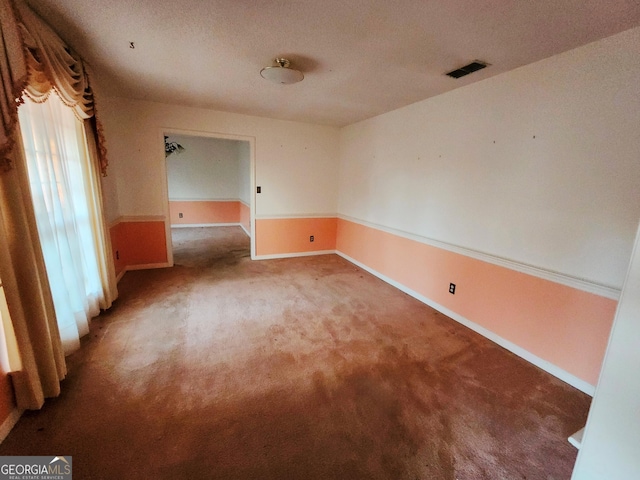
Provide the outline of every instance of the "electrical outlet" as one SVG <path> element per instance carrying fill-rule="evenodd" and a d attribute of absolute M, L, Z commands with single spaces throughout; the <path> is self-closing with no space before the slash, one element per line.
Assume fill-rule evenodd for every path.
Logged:
<path fill-rule="evenodd" d="M 183 213 L 180 213 L 178 214 L 179 218 L 183 218 Z"/>
<path fill-rule="evenodd" d="M 257 193 L 260 194 L 261 192 L 261 186 L 257 186 Z"/>
<path fill-rule="evenodd" d="M 449 293 L 454 294 L 455 294 L 456 285 L 452 283 L 450 283 L 449 288 Z"/>
<path fill-rule="evenodd" d="M 314 242 L 314 237 L 312 234 L 310 237 L 310 242 Z"/>
<path fill-rule="evenodd" d="M 116 260 L 119 260 L 119 252 L 117 249 L 115 253 L 116 255 Z"/>

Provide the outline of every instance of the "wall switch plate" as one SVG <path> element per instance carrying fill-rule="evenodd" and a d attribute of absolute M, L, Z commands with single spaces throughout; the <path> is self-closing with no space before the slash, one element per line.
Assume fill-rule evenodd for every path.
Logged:
<path fill-rule="evenodd" d="M 310 237 L 310 242 L 314 242 L 314 237 L 312 234 Z"/>
<path fill-rule="evenodd" d="M 452 283 L 450 283 L 449 288 L 449 293 L 454 294 L 455 294 L 456 285 Z"/>
<path fill-rule="evenodd" d="M 179 218 L 183 218 L 183 213 L 180 213 L 178 214 Z"/>
<path fill-rule="evenodd" d="M 257 186 L 257 193 L 260 194 L 261 192 L 261 186 Z"/>

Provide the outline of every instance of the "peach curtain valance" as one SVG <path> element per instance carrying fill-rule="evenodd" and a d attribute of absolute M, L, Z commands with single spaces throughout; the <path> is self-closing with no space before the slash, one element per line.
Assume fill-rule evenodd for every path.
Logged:
<path fill-rule="evenodd" d="M 90 123 L 96 138 L 101 172 L 105 176 L 107 164 L 105 144 L 100 125 L 95 118 L 94 96 L 90 86 L 85 64 L 53 30 L 25 4 L 19 1 L 14 4 L 11 0 L 0 0 L 1 27 L 0 42 L 0 70 L 3 90 L 0 94 L 0 106 L 2 110 L 2 129 L 0 133 L 0 170 L 11 169 L 11 154 L 15 129 L 17 124 L 17 109 L 23 93 L 36 102 L 45 102 L 53 88 L 65 104 L 73 109 L 78 118 Z"/>
<path fill-rule="evenodd" d="M 91 91 L 83 62 L 62 40 L 58 35 L 26 6 L 20 5 L 18 9 L 22 22 L 22 37 L 24 42 L 29 78 L 24 92 L 34 101 L 40 103 L 46 100 L 52 88 L 56 90 L 63 102 L 68 106 L 73 108 L 77 116 L 83 120 L 93 116 L 93 95 Z"/>

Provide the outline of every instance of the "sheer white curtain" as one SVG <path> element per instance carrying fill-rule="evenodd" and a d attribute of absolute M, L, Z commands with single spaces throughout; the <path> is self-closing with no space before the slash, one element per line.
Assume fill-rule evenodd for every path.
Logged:
<path fill-rule="evenodd" d="M 93 220 L 89 210 L 92 196 L 90 179 L 91 173 L 83 122 L 75 116 L 73 109 L 64 105 L 53 90 L 45 103 L 36 103 L 24 96 L 24 104 L 19 107 L 19 122 L 22 135 L 37 226 L 41 244 L 61 338 L 66 355 L 80 348 L 79 338 L 89 332 L 89 319 L 99 313 L 100 306 L 106 301 L 101 280 L 97 246 L 100 239 L 96 239 L 92 227 Z"/>

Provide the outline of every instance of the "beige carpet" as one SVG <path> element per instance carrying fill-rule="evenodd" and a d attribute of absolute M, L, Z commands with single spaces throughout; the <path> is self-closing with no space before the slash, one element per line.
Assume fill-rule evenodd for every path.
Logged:
<path fill-rule="evenodd" d="M 73 455 L 75 479 L 441 479 L 445 480 L 508 479 L 569 479 L 577 452 L 565 439 L 585 424 L 590 398 L 335 255 L 264 261 L 250 261 L 248 239 L 237 226 L 201 229 L 179 229 L 174 232 L 176 268 L 127 273 L 120 284 L 121 297 L 110 311 L 95 319 L 80 351 L 68 358 L 70 372 L 59 398 L 49 400 L 41 412 L 27 412 L 0 448 L 0 455 Z"/>

